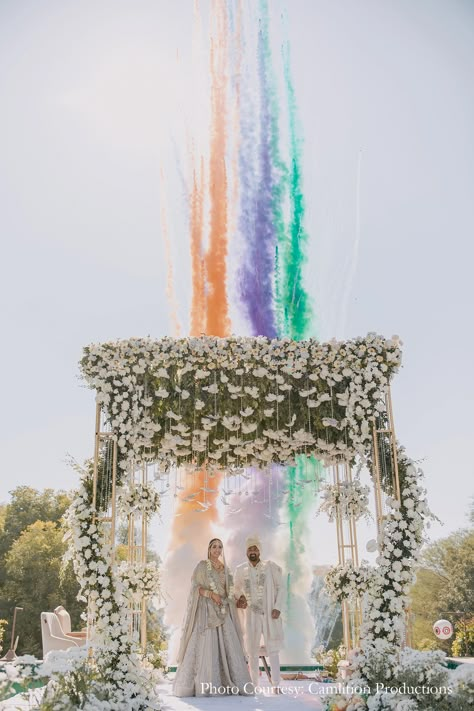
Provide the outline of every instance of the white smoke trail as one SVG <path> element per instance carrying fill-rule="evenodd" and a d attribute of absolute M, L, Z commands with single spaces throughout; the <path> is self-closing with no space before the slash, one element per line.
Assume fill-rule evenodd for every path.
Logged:
<path fill-rule="evenodd" d="M 341 327 L 339 331 L 339 337 L 343 338 L 347 337 L 346 331 L 349 307 L 349 301 L 353 287 L 358 264 L 361 234 L 360 223 L 360 198 L 361 176 L 362 150 L 360 150 L 358 155 L 356 189 L 356 212 L 355 233 L 351 256 L 350 255 L 349 272 L 347 278 L 344 279 L 344 288 L 341 306 Z"/>

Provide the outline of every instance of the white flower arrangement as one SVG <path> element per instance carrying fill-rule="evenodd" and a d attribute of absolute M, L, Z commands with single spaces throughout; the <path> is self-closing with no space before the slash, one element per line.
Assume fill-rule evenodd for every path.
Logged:
<path fill-rule="evenodd" d="M 160 510 L 160 495 L 151 484 L 138 484 L 133 487 L 125 485 L 120 488 L 117 495 L 117 505 L 120 512 L 125 516 L 135 513 L 140 513 L 148 519 Z"/>
<path fill-rule="evenodd" d="M 136 562 L 130 563 L 123 561 L 117 567 L 115 574 L 118 587 L 123 591 L 124 596 L 134 602 L 140 602 L 144 598 L 150 598 L 159 595 L 160 591 L 160 581 L 159 572 L 155 562 L 147 563 Z"/>
<path fill-rule="evenodd" d="M 362 676 L 356 674 L 348 681 L 347 686 L 353 689 L 362 689 L 362 695 L 339 695 L 328 700 L 325 710 L 346 709 L 347 711 L 356 708 L 362 711 L 414 711 L 419 709 L 447 711 L 452 708 L 458 710 L 470 708 L 474 701 L 474 669 L 469 665 L 462 665 L 454 670 L 449 670 L 446 665 L 446 656 L 444 652 L 436 651 L 424 652 L 408 648 L 398 649 L 392 644 L 379 639 L 363 652 L 359 652 L 355 659 L 356 666 L 364 666 L 366 673 Z M 426 689 L 430 689 L 430 693 L 426 694 Z"/>
<path fill-rule="evenodd" d="M 321 492 L 322 502 L 319 507 L 318 512 L 325 512 L 328 516 L 330 523 L 336 519 L 338 512 L 345 519 L 353 518 L 356 521 L 363 517 L 369 520 L 371 516 L 369 508 L 369 496 L 370 490 L 368 486 L 362 485 L 358 479 L 355 479 L 351 482 L 342 482 L 338 484 L 327 484 L 322 487 Z"/>
<path fill-rule="evenodd" d="M 337 648 L 328 649 L 322 645 L 317 648 L 313 652 L 316 662 L 322 665 L 332 678 L 335 679 L 338 675 L 338 663 L 342 660 L 346 660 L 346 649 L 342 644 Z"/>
<path fill-rule="evenodd" d="M 42 661 L 28 655 L 16 658 L 13 662 L 5 665 L 4 671 L 0 672 L 0 693 L 7 695 L 14 692 L 13 683 L 26 687 L 30 684 L 39 680 L 46 684 L 38 708 L 43 711 L 69 711 L 80 708 L 86 711 L 145 711 L 156 698 L 155 686 L 160 680 L 159 675 L 147 662 L 133 653 L 128 661 L 128 669 L 123 683 L 116 683 L 117 671 L 112 672 L 111 663 L 112 655 L 109 649 L 95 645 L 93 655 L 88 647 L 73 648 L 49 652 Z M 8 684 L 3 683 L 4 678 L 8 678 Z"/>
<path fill-rule="evenodd" d="M 332 599 L 337 601 L 348 600 L 354 600 L 362 595 L 366 590 L 371 581 L 372 571 L 368 565 L 363 562 L 357 569 L 350 561 L 344 564 L 332 567 L 325 577 L 326 590 L 328 594 Z"/>
<path fill-rule="evenodd" d="M 250 466 L 265 468 L 270 461 L 293 465 L 296 455 L 315 456 L 328 464 L 341 456 L 348 458 L 369 452 L 371 443 L 370 423 L 383 408 L 383 394 L 391 377 L 400 365 L 401 353 L 398 338 L 387 340 L 375 334 L 345 342 L 318 343 L 314 340 L 296 342 L 289 339 L 239 338 L 135 339 L 88 346 L 81 362 L 82 373 L 89 386 L 95 389 L 117 438 L 120 470 L 126 472 L 131 461 L 137 462 L 146 454 L 167 469 L 172 464 L 213 468 Z"/>

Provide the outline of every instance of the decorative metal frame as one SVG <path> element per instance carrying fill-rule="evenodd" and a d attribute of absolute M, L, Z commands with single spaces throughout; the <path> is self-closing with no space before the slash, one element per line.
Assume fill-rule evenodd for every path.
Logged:
<path fill-rule="evenodd" d="M 116 529 L 117 516 L 116 501 L 117 463 L 117 441 L 114 433 L 105 429 L 102 425 L 103 420 L 101 406 L 97 403 L 96 408 L 93 479 L 93 506 L 97 518 L 109 531 L 113 565 L 115 559 Z M 392 401 L 389 385 L 385 394 L 386 418 L 382 426 L 379 420 L 375 422 L 372 430 L 373 444 L 373 472 L 375 507 L 378 533 L 381 533 L 385 516 L 384 511 L 384 494 L 381 483 L 383 474 L 380 453 L 381 448 L 389 445 L 390 451 L 392 486 L 392 495 L 399 501 L 401 500 Z M 356 568 L 359 564 L 359 559 L 356 522 L 352 516 L 347 520 L 338 512 L 336 516 L 336 528 L 339 565 L 351 561 Z M 128 518 L 128 561 L 146 563 L 147 547 L 147 517 L 141 513 L 131 513 Z M 344 645 L 348 651 L 358 646 L 360 639 L 359 634 L 362 617 L 361 601 L 357 599 L 352 605 L 346 599 L 342 604 L 342 617 Z M 147 601 L 145 597 L 139 605 L 131 605 L 131 631 L 138 635 L 142 650 L 145 650 L 147 641 Z M 328 467 L 334 484 L 338 487 L 352 481 L 352 472 L 349 463 L 342 459 Z M 106 491 L 110 490 L 106 506 L 102 509 L 98 500 L 98 480 L 100 455 L 104 448 L 108 453 L 108 458 L 104 465 L 106 470 Z M 129 473 L 129 484 L 131 488 L 148 482 L 148 465 L 144 463 L 138 467 L 132 466 Z M 89 619 L 93 621 L 93 615 L 89 610 Z M 112 444 L 112 456 L 110 461 L 110 444 Z M 91 630 L 88 623 L 88 635 Z"/>

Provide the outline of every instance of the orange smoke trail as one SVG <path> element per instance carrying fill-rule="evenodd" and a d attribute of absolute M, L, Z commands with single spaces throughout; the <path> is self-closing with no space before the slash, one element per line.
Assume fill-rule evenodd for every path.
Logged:
<path fill-rule="evenodd" d="M 228 211 L 226 159 L 227 138 L 226 131 L 226 79 L 227 35 L 226 28 L 227 20 L 225 3 L 220 0 L 213 0 L 212 8 L 217 21 L 217 37 L 211 39 L 211 137 L 209 169 L 210 223 L 209 247 L 206 259 L 208 290 L 206 297 L 207 323 L 206 330 L 207 335 L 226 336 L 230 333 L 229 309 L 227 291 L 227 276 L 226 259 L 228 250 L 227 219 Z"/>
<path fill-rule="evenodd" d="M 178 305 L 174 286 L 173 263 L 171 252 L 167 214 L 166 207 L 166 193 L 164 173 L 162 165 L 160 168 L 160 193 L 161 197 L 160 206 L 160 215 L 161 227 L 165 249 L 165 253 L 167 269 L 166 289 L 166 293 L 170 309 L 171 318 L 173 326 L 173 333 L 175 337 L 181 336 L 181 327 L 178 315 Z"/>
<path fill-rule="evenodd" d="M 226 87 L 227 23 L 225 3 L 220 0 L 213 0 L 212 13 L 216 20 L 216 30 L 211 41 L 211 127 L 209 177 L 205 182 L 205 168 L 203 158 L 197 170 L 197 161 L 193 156 L 193 183 L 191 193 L 190 233 L 192 269 L 191 335 L 199 336 L 204 333 L 223 337 L 230 334 L 230 322 L 228 305 L 226 260 L 228 249 L 228 187 L 225 161 L 227 145 L 226 124 Z M 217 502 L 222 474 L 216 473 L 212 476 L 206 471 L 193 473 L 191 480 L 186 481 L 185 488 L 176 499 L 175 516 L 172 521 L 170 546 L 164 570 L 164 582 L 171 596 L 167 603 L 167 622 L 173 624 L 180 623 L 185 605 L 182 586 L 184 572 L 190 574 L 190 569 L 199 559 L 206 557 L 208 540 L 216 535 L 219 523 Z M 208 247 L 204 254 L 204 187 L 206 181 L 209 186 L 209 203 L 210 211 Z M 195 6 L 195 31 L 199 34 L 201 27 L 198 2 Z M 177 638 L 175 634 L 170 643 L 170 662 L 174 655 Z M 198 512 L 201 507 L 198 502 L 209 507 Z M 192 494 L 197 494 L 188 501 L 184 501 Z"/>
<path fill-rule="evenodd" d="M 201 163 L 199 175 L 194 167 L 193 176 L 193 185 L 191 197 L 190 240 L 192 267 L 192 295 L 190 335 L 199 336 L 206 332 L 206 314 L 205 281 L 206 283 L 205 262 L 203 252 L 203 194 L 204 172 L 204 160 L 201 156 Z"/>
<path fill-rule="evenodd" d="M 226 280 L 227 232 L 227 183 L 225 167 L 226 133 L 225 119 L 226 113 L 225 102 L 226 98 L 224 74 L 226 46 L 226 17 L 224 4 L 218 1 L 213 3 L 213 14 L 217 19 L 217 40 L 213 37 L 211 43 L 212 103 L 209 193 L 210 207 L 210 230 L 208 251 L 204 254 L 204 160 L 201 156 L 199 171 L 196 157 L 192 154 L 193 182 L 191 194 L 190 233 L 192 272 L 191 336 L 199 336 L 205 334 L 223 336 L 230 334 Z M 216 473 L 211 480 L 206 470 L 194 474 L 192 483 L 186 484 L 185 489 L 176 500 L 175 516 L 172 523 L 171 538 L 171 551 L 182 545 L 193 545 L 199 547 L 213 535 L 212 527 L 219 522 L 216 504 L 218 492 L 203 492 L 202 487 L 219 489 L 221 476 Z M 199 51 L 201 30 L 200 4 L 195 0 L 194 7 L 194 31 L 193 52 Z M 198 514 L 196 510 L 203 498 L 210 507 Z M 191 501 L 184 501 L 189 495 L 199 492 Z M 217 42 L 218 51 L 214 51 Z"/>

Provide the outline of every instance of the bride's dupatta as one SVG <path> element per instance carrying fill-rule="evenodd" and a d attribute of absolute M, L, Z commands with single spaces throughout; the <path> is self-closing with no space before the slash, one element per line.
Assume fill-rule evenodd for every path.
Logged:
<path fill-rule="evenodd" d="M 199 606 L 201 607 L 200 623 L 203 629 L 217 627 L 223 623 L 226 613 L 230 615 L 243 648 L 243 639 L 234 599 L 225 598 L 228 604 L 225 605 L 226 610 L 223 616 L 212 600 L 199 594 L 199 588 L 210 589 L 209 574 L 214 575 L 208 571 L 207 560 L 202 560 L 197 565 L 192 575 L 190 592 L 188 597 L 185 617 L 177 660 L 178 665 L 182 661 L 194 627 Z M 226 597 L 232 585 L 232 577 L 226 565 Z"/>

